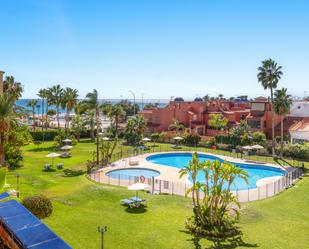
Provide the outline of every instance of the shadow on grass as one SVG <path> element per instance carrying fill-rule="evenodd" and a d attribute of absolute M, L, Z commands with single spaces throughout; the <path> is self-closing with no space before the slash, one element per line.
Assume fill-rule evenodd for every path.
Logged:
<path fill-rule="evenodd" d="M 135 214 L 138 214 L 145 213 L 147 210 L 145 206 L 141 205 L 141 206 L 134 208 L 128 207 L 124 210 L 128 213 Z"/>
<path fill-rule="evenodd" d="M 64 171 L 63 169 L 64 175 L 64 177 L 74 177 L 82 175 L 85 173 L 83 170 L 77 170 L 65 169 Z"/>
<path fill-rule="evenodd" d="M 193 236 L 190 240 L 193 244 L 195 249 L 232 249 L 241 247 L 244 248 L 255 248 L 260 247 L 256 244 L 253 244 L 245 242 L 240 235 L 234 237 L 222 239 L 224 238 L 221 238 L 201 237 L 194 235 L 193 235 L 187 230 L 183 230 L 180 232 L 184 232 Z M 214 243 L 212 245 L 208 247 L 202 247 L 200 243 L 201 239 L 205 239 Z"/>
<path fill-rule="evenodd" d="M 274 158 L 274 161 L 281 166 L 290 165 L 288 166 L 293 166 L 291 163 L 282 158 Z"/>
<path fill-rule="evenodd" d="M 47 152 L 45 151 L 51 152 L 56 150 L 57 149 L 53 146 L 49 146 L 51 147 L 39 147 L 27 150 L 33 152 L 45 152 L 43 151 Z"/>
<path fill-rule="evenodd" d="M 55 172 L 57 170 L 53 169 L 43 169 L 42 172 Z"/>
<path fill-rule="evenodd" d="M 243 240 L 241 236 L 236 236 L 236 237 L 225 239 L 217 239 L 219 238 L 213 239 L 209 238 L 207 239 L 211 241 L 214 243 L 213 246 L 208 247 L 207 249 L 232 249 L 240 247 L 253 248 L 257 248 L 258 246 L 259 245 L 255 244 L 248 243 L 244 241 Z"/>
<path fill-rule="evenodd" d="M 93 139 L 89 139 L 91 138 L 87 139 L 81 140 L 77 143 L 82 143 L 80 144 L 85 143 L 86 144 L 95 142 L 95 140 Z"/>

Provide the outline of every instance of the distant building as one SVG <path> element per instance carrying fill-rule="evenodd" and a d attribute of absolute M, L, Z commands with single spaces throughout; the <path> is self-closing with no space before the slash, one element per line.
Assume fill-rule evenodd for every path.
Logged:
<path fill-rule="evenodd" d="M 230 127 L 246 117 L 250 112 L 249 108 L 250 104 L 246 101 L 226 100 L 212 100 L 205 102 L 198 98 L 193 101 L 184 101 L 180 96 L 173 101 L 170 101 L 166 107 L 162 108 L 157 108 L 147 109 L 140 111 L 140 114 L 144 116 L 147 122 L 148 133 L 167 131 L 175 118 L 177 120 L 192 132 L 198 133 L 200 135 L 214 135 L 214 131 L 208 127 L 208 122 L 210 115 L 214 113 L 221 114 L 228 119 Z"/>
<path fill-rule="evenodd" d="M 291 143 L 300 143 L 309 142 L 309 117 L 305 118 L 303 118 L 303 119 L 295 123 L 291 126 L 289 130 L 291 138 Z"/>

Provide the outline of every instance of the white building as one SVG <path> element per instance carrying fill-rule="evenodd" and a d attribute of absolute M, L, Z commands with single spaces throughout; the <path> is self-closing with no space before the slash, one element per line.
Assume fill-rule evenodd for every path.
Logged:
<path fill-rule="evenodd" d="M 306 118 L 309 117 L 309 101 L 293 101 L 293 102 L 290 109 L 290 115 L 288 116 L 295 117 L 302 117 Z"/>
<path fill-rule="evenodd" d="M 291 143 L 302 143 L 309 142 L 309 117 L 308 117 L 306 118 L 305 118 L 291 126 L 289 130 L 291 137 Z"/>

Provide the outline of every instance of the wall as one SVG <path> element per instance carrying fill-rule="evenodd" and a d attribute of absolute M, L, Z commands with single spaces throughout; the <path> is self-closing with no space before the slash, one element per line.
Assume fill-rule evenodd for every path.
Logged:
<path fill-rule="evenodd" d="M 296 117 L 309 117 L 309 101 L 297 101 L 293 102 L 291 107 L 290 114 L 289 116 Z"/>

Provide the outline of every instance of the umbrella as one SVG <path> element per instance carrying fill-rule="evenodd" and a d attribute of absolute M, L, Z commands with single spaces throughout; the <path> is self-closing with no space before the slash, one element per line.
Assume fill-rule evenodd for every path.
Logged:
<path fill-rule="evenodd" d="M 151 141 L 151 139 L 147 137 L 146 137 L 141 140 L 147 142 Z"/>
<path fill-rule="evenodd" d="M 253 149 L 258 149 L 256 150 L 263 149 L 264 149 L 264 147 L 260 145 L 256 144 L 258 145 L 254 145 L 250 147 Z"/>
<path fill-rule="evenodd" d="M 73 141 L 69 139 L 65 139 L 63 140 L 62 141 L 62 142 L 67 143 L 69 143 Z"/>
<path fill-rule="evenodd" d="M 183 138 L 179 136 L 177 136 L 172 139 L 176 140 L 183 140 Z"/>
<path fill-rule="evenodd" d="M 109 141 L 111 139 L 108 137 L 103 137 L 103 141 Z"/>
<path fill-rule="evenodd" d="M 252 148 L 252 146 L 243 146 L 242 148 L 245 150 L 251 150 Z"/>
<path fill-rule="evenodd" d="M 149 186 L 148 184 L 140 183 L 136 183 L 134 184 L 129 186 L 128 189 L 131 190 L 135 190 L 136 192 L 136 198 L 137 196 L 137 191 L 139 190 L 143 190 L 149 187 Z"/>
<path fill-rule="evenodd" d="M 63 146 L 59 149 L 64 150 L 69 150 L 73 148 L 73 146 L 67 145 Z"/>
<path fill-rule="evenodd" d="M 47 156 L 45 157 L 52 158 L 52 166 L 54 163 L 54 159 L 55 157 L 59 157 L 61 155 L 57 153 L 51 153 L 47 155 L 45 155 Z"/>

